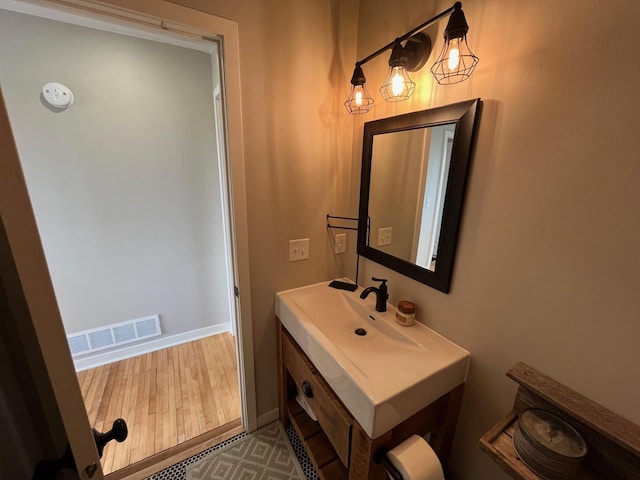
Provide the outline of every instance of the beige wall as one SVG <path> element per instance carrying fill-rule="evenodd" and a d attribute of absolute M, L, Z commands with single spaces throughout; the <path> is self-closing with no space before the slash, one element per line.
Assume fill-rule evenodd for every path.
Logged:
<path fill-rule="evenodd" d="M 448 479 L 508 478 L 477 447 L 478 438 L 510 408 L 516 385 L 503 375 L 516 361 L 526 362 L 634 422 L 640 423 L 640 296 L 637 291 L 640 281 L 640 188 L 640 137 L 635 133 L 640 102 L 640 65 L 631 59 L 640 57 L 639 9 L 636 0 L 561 2 L 546 0 L 466 0 L 463 7 L 470 25 L 469 43 L 481 60 L 471 80 L 456 86 L 435 87 L 426 68 L 413 79 L 418 83 L 414 100 L 389 107 L 378 97 L 368 120 L 479 97 L 484 101 L 477 143 L 470 174 L 450 295 L 445 295 L 367 261 L 364 274 L 388 276 L 392 304 L 404 298 L 416 301 L 418 319 L 471 351 L 472 361 Z M 358 39 L 359 58 L 452 4 L 411 0 L 395 11 L 380 1 L 361 0 Z M 384 81 L 386 58 L 378 58 L 363 68 L 372 92 Z M 354 135 L 354 171 L 358 171 L 360 133 Z M 439 47 L 444 22 L 438 26 L 436 51 Z M 352 191 L 355 197 L 359 184 L 354 181 Z"/>
<path fill-rule="evenodd" d="M 359 183 L 361 122 L 482 96 L 484 105 L 468 188 L 451 291 L 449 296 L 365 261 L 361 284 L 373 273 L 389 277 L 392 304 L 405 297 L 417 303 L 419 319 L 469 350 L 473 358 L 448 479 L 507 478 L 477 447 L 478 437 L 509 409 L 515 386 L 503 373 L 519 360 L 525 361 L 635 422 L 640 423 L 638 361 L 640 342 L 640 297 L 636 291 L 640 281 L 640 228 L 637 207 L 640 203 L 640 168 L 637 161 L 640 141 L 634 130 L 640 70 L 633 60 L 640 54 L 639 13 L 635 0 L 617 0 L 605 6 L 595 0 L 560 2 L 537 0 L 467 0 L 464 8 L 471 26 L 470 43 L 482 60 L 472 80 L 451 87 L 434 87 L 426 68 L 416 76 L 418 88 L 413 100 L 389 107 L 379 100 L 366 118 L 347 117 L 342 107 L 357 50 L 360 58 L 451 4 L 447 2 L 406 1 L 402 8 L 390 9 L 387 3 L 369 0 L 335 1 L 182 0 L 178 3 L 239 21 L 255 354 L 259 415 L 276 408 L 274 314 L 274 292 L 328 278 L 344 270 L 332 255 L 324 224 L 324 214 L 356 214 Z M 308 262 L 287 263 L 287 240 L 301 237 L 311 237 L 311 258 Z M 380 57 L 364 69 L 374 93 L 386 74 L 386 58 Z M 611 61 L 617 51 L 628 52 L 618 64 Z"/>
<path fill-rule="evenodd" d="M 182 0 L 174 2 L 237 21 L 239 25 L 242 99 L 251 280 L 251 292 L 258 416 L 277 409 L 275 329 L 275 292 L 282 290 L 329 279 L 343 272 L 342 262 L 353 267 L 356 258 L 345 254 L 335 258 L 326 225 L 325 214 L 343 215 L 349 213 L 349 186 L 352 163 L 351 145 L 353 121 L 342 105 L 349 92 L 349 80 L 355 56 L 357 9 L 357 0 L 291 0 L 230 2 L 226 0 Z M 310 237 L 310 260 L 288 263 L 288 240 Z M 349 233 L 348 250 L 355 250 L 355 235 Z"/>

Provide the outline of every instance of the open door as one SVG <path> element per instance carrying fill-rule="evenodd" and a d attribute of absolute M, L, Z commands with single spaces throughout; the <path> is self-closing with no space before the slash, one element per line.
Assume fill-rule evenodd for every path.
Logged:
<path fill-rule="evenodd" d="M 30 345 L 30 352 L 25 352 L 28 364 L 25 368 L 34 379 L 36 394 L 45 412 L 56 408 L 60 415 L 45 420 L 51 423 L 42 430 L 48 430 L 59 454 L 65 448 L 59 445 L 64 430 L 77 466 L 79 479 L 104 479 L 94 439 L 85 409 L 46 262 L 3 98 L 0 90 L 0 217 L 3 228 L 3 241 L 0 250 L 0 279 L 13 314 L 8 320 L 16 323 L 24 345 Z M 49 393 L 56 405 L 47 405 Z M 29 332 L 33 332 L 33 338 L 24 338 Z M 54 425 L 60 419 L 63 425 Z"/>

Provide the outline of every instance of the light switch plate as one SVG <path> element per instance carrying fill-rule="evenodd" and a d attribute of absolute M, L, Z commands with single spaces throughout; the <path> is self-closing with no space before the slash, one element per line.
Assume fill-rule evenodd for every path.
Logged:
<path fill-rule="evenodd" d="M 382 228 L 378 229 L 378 241 L 377 245 L 380 246 L 384 246 L 389 245 L 391 244 L 392 234 L 392 227 L 384 227 L 386 228 Z"/>
<path fill-rule="evenodd" d="M 305 239 L 298 239 L 289 241 L 289 262 L 304 260 L 309 259 L 309 239 L 307 238 Z"/>
<path fill-rule="evenodd" d="M 345 233 L 339 233 L 335 235 L 335 237 L 334 250 L 335 254 L 341 254 L 346 252 L 347 234 Z"/>

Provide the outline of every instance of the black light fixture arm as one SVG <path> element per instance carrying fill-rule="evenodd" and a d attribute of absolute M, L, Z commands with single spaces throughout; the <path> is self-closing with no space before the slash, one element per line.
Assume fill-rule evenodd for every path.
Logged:
<path fill-rule="evenodd" d="M 388 50 L 392 49 L 396 43 L 405 41 L 413 35 L 430 26 L 453 12 L 462 8 L 462 2 L 456 2 L 453 6 L 428 20 L 399 37 L 388 44 L 369 55 L 363 59 L 356 62 L 355 65 L 358 68 Z"/>

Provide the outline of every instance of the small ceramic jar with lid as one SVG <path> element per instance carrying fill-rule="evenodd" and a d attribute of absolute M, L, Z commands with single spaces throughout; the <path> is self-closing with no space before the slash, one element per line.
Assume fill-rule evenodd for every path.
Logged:
<path fill-rule="evenodd" d="M 414 324 L 415 320 L 415 306 L 412 302 L 403 300 L 399 302 L 396 312 L 396 320 L 400 325 L 405 326 L 410 326 Z"/>

